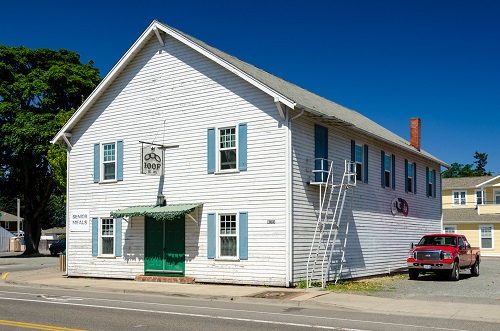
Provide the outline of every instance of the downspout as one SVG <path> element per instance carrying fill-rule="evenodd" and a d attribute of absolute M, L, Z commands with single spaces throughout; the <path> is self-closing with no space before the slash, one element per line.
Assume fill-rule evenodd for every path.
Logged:
<path fill-rule="evenodd" d="M 286 134 L 286 157 L 285 161 L 287 166 L 285 167 L 286 177 L 286 212 L 287 216 L 286 227 L 286 254 L 287 258 L 286 267 L 286 286 L 288 287 L 292 286 L 293 274 L 293 201 L 293 163 L 292 132 L 292 121 L 305 113 L 303 108 L 299 114 L 289 119 L 290 112 L 288 108 L 285 115 L 285 122 L 287 127 Z"/>

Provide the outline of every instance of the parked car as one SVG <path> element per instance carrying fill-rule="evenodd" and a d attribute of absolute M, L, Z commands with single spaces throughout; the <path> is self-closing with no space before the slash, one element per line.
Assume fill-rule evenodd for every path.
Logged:
<path fill-rule="evenodd" d="M 51 254 L 52 255 L 54 256 L 65 251 L 66 249 L 66 238 L 62 238 L 64 239 L 61 239 L 57 242 L 50 245 L 49 249 Z"/>
<path fill-rule="evenodd" d="M 481 261 L 479 248 L 475 247 L 471 247 L 465 236 L 458 234 L 428 234 L 423 236 L 417 245 L 410 250 L 407 262 L 409 278 L 413 280 L 417 279 L 420 273 L 440 273 L 447 276 L 449 280 L 455 281 L 459 281 L 459 274 L 461 269 L 470 269 L 472 276 L 479 276 L 479 266 Z"/>

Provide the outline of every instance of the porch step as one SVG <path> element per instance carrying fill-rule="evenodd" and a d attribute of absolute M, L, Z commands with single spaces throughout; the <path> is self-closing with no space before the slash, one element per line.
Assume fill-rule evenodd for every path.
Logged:
<path fill-rule="evenodd" d="M 137 281 L 144 282 L 158 282 L 169 283 L 188 284 L 194 284 L 196 280 L 192 277 L 182 277 L 160 276 L 154 276 L 138 275 L 140 276 L 136 276 L 135 280 Z"/>

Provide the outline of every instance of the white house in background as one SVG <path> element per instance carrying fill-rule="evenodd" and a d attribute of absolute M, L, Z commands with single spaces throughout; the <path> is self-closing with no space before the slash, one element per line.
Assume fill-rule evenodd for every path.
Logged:
<path fill-rule="evenodd" d="M 338 276 L 346 224 L 350 220 L 341 277 L 350 278 L 380 274 L 404 267 L 409 244 L 425 233 L 441 231 L 441 193 L 440 170 L 446 163 L 420 149 L 420 120 L 416 118 L 410 143 L 360 114 L 323 98 L 242 61 L 158 21 L 153 21 L 52 140 L 68 149 L 68 174 L 67 271 L 69 276 L 125 278 L 154 275 L 193 279 L 199 282 L 292 286 L 305 279 L 320 208 L 320 190 L 325 190 L 326 170 L 333 163 L 333 182 L 338 185 L 343 177 L 345 160 L 352 161 L 357 169 L 357 184 L 348 191 L 338 234 L 330 254 L 326 281 Z"/>

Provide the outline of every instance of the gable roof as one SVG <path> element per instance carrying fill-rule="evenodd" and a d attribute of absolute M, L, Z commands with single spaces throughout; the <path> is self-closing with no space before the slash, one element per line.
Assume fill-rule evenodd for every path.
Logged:
<path fill-rule="evenodd" d="M 63 141 L 70 142 L 65 138 L 72 128 L 126 66 L 152 35 L 156 35 L 160 44 L 164 43 L 162 33 L 166 33 L 227 69 L 274 98 L 274 100 L 283 104 L 292 109 L 304 110 L 314 116 L 320 117 L 322 121 L 331 124 L 347 126 L 355 130 L 396 146 L 420 155 L 448 168 L 449 165 L 423 150 L 417 151 L 409 142 L 357 112 L 308 91 L 215 48 L 195 38 L 156 20 L 154 20 L 106 76 L 81 106 L 56 135 L 51 142 L 56 143 Z"/>
<path fill-rule="evenodd" d="M 500 214 L 478 214 L 476 209 L 470 208 L 452 208 L 450 209 L 443 209 L 443 224 L 448 225 L 462 224 L 469 223 L 483 223 L 481 224 L 490 223 L 500 223 Z"/>
<path fill-rule="evenodd" d="M 17 222 L 17 216 L 3 211 L 0 211 L 1 217 L 0 216 L 0 221 L 5 222 Z M 23 218 L 20 218 L 21 223 L 23 220 Z"/>
<path fill-rule="evenodd" d="M 476 188 L 480 187 L 489 183 L 496 179 L 500 179 L 500 175 L 498 176 L 483 176 L 467 177 L 445 178 L 442 179 L 442 190 L 453 189 L 457 189 Z"/>

